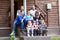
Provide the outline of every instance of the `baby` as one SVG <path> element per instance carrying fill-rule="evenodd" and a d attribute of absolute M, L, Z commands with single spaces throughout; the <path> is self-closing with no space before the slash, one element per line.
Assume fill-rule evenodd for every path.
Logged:
<path fill-rule="evenodd" d="M 27 28 L 27 36 L 30 37 L 30 34 L 31 34 L 31 36 L 33 36 L 34 27 L 32 26 L 32 21 L 31 20 L 28 20 L 28 22 L 27 22 L 27 27 L 26 28 Z M 30 31 L 32 31 L 30 32 Z M 32 33 L 32 34 L 31 33 Z"/>

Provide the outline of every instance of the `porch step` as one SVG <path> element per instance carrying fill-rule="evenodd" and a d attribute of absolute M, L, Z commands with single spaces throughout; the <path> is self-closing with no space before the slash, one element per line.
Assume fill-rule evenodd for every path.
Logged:
<path fill-rule="evenodd" d="M 60 27 L 48 27 L 47 31 L 48 29 L 47 35 L 59 35 L 60 33 Z"/>
<path fill-rule="evenodd" d="M 9 37 L 11 32 L 10 30 L 12 29 L 9 27 L 0 27 L 0 37 Z"/>
<path fill-rule="evenodd" d="M 0 37 L 0 40 L 10 40 L 9 37 Z M 14 40 L 19 40 L 19 38 L 15 38 Z"/>
<path fill-rule="evenodd" d="M 58 27 L 51 27 L 47 28 L 48 32 L 47 31 L 47 36 L 52 36 L 59 35 L 60 33 L 60 28 Z M 22 32 L 24 33 L 20 32 L 19 28 L 18 31 L 19 36 L 26 36 L 26 31 Z"/>
<path fill-rule="evenodd" d="M 19 40 L 50 40 L 50 36 L 38 36 L 30 37 L 24 36 L 19 38 L 21 39 Z"/>
<path fill-rule="evenodd" d="M 9 37 L 0 37 L 0 40 L 9 40 Z"/>
<path fill-rule="evenodd" d="M 20 37 L 20 39 L 18 38 L 13 39 L 16 40 L 50 40 L 50 37 L 49 36 L 45 37 L 47 36 L 39 36 L 31 37 L 23 36 L 25 37 Z M 0 40 L 9 40 L 9 37 L 0 37 Z"/>

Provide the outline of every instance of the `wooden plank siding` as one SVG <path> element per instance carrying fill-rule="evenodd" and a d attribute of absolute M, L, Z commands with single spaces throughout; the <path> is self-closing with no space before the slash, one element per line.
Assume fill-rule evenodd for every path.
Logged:
<path fill-rule="evenodd" d="M 10 32 L 11 28 L 10 30 L 9 23 L 9 12 L 10 0 L 0 0 L 0 37 L 9 36 Z"/>
<path fill-rule="evenodd" d="M 0 27 L 8 27 L 8 14 L 9 4 L 9 0 L 0 0 Z"/>
<path fill-rule="evenodd" d="M 37 3 L 37 4 L 42 10 L 46 11 L 46 5 L 47 3 L 51 3 L 52 5 L 52 9 L 47 11 L 48 16 L 47 14 L 48 18 L 48 26 L 51 27 L 58 26 L 58 13 L 59 15 L 58 10 L 58 0 L 27 0 L 27 9 L 31 8 L 33 4 Z"/>
<path fill-rule="evenodd" d="M 27 10 L 32 8 L 33 3 L 34 5 L 34 0 L 27 0 Z"/>

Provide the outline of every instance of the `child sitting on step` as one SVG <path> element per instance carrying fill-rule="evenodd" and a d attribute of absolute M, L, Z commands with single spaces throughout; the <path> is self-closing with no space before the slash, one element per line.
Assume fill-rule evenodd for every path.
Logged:
<path fill-rule="evenodd" d="M 40 23 L 39 28 L 43 37 L 45 34 L 47 37 L 47 25 L 46 25 L 44 20 L 41 20 L 41 25 Z"/>
<path fill-rule="evenodd" d="M 38 34 L 38 24 L 37 26 L 35 19 L 33 22 L 34 32 L 34 36 L 37 36 Z"/>
<path fill-rule="evenodd" d="M 32 20 L 28 20 L 27 25 L 26 29 L 27 27 L 27 35 L 29 38 L 31 33 L 31 36 L 33 36 L 34 28 L 32 25 Z"/>

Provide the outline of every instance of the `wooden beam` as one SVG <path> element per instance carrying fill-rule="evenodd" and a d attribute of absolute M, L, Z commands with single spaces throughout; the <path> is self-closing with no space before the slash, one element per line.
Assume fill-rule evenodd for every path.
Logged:
<path fill-rule="evenodd" d="M 13 26 L 14 18 L 14 0 L 11 0 L 11 28 Z"/>
<path fill-rule="evenodd" d="M 23 0 L 24 6 L 24 12 L 26 16 L 27 9 L 26 0 Z"/>
<path fill-rule="evenodd" d="M 59 27 L 60 25 L 60 0 L 58 1 L 59 7 Z"/>

